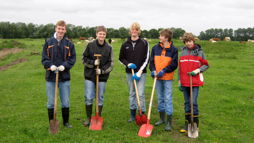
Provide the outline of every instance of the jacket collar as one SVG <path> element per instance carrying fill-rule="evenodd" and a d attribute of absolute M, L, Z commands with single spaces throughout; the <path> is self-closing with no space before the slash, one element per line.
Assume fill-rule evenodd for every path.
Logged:
<path fill-rule="evenodd" d="M 164 47 L 163 43 L 159 42 L 159 44 L 161 48 L 170 49 L 172 47 L 173 43 L 172 40 L 170 43 L 169 41 L 169 46 L 165 47 Z"/>
<path fill-rule="evenodd" d="M 106 45 L 106 41 L 104 39 L 104 43 L 101 45 L 96 38 L 96 45 L 99 47 L 104 47 Z"/>
<path fill-rule="evenodd" d="M 65 37 L 65 36 L 61 39 L 59 41 L 57 38 L 57 33 L 55 32 L 53 36 L 59 43 L 62 39 L 64 39 Z"/>
<path fill-rule="evenodd" d="M 128 37 L 127 42 L 132 43 L 133 41 L 132 42 L 131 37 Z M 140 36 L 139 38 L 134 42 L 138 42 L 140 40 Z"/>
<path fill-rule="evenodd" d="M 195 44 L 194 47 L 195 48 L 189 49 L 189 48 L 185 46 L 186 49 L 191 50 L 197 50 L 201 49 L 201 46 L 199 44 Z"/>

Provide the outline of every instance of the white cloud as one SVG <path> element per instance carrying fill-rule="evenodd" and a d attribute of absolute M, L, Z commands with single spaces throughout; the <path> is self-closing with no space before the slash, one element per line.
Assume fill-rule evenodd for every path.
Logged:
<path fill-rule="evenodd" d="M 55 23 L 58 19 L 63 19 L 72 24 L 76 25 L 89 26 L 104 25 L 108 27 L 118 28 L 123 26 L 128 27 L 132 22 L 136 21 L 140 23 L 143 29 L 176 27 L 180 27 L 190 32 L 197 34 L 201 31 L 211 28 L 233 28 L 235 29 L 241 27 L 253 27 L 254 19 L 254 3 L 250 0 L 216 0 L 212 1 L 208 0 L 195 0 L 191 1 L 181 0 L 155 0 L 151 1 L 145 0 L 130 0 L 126 1 L 112 0 L 73 0 L 69 1 L 55 0 L 28 0 L 24 1 L 18 0 L 6 1 L 0 0 L 1 3 L 0 8 L 0 21 L 23 22 L 31 22 L 39 24 Z"/>

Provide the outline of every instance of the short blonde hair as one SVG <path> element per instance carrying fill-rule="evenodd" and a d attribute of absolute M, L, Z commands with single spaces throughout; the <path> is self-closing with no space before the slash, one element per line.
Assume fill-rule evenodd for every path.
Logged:
<path fill-rule="evenodd" d="M 57 22 L 56 25 L 57 26 L 61 26 L 66 27 L 66 22 L 63 20 L 61 20 Z"/>
<path fill-rule="evenodd" d="M 184 43 L 190 41 L 196 42 L 195 41 L 195 36 L 191 33 L 184 33 L 183 38 L 182 36 L 183 42 Z"/>
<path fill-rule="evenodd" d="M 141 27 L 139 23 L 135 22 L 130 26 L 130 31 L 129 32 L 131 35 L 131 30 L 134 29 L 138 31 L 139 35 L 141 34 Z"/>

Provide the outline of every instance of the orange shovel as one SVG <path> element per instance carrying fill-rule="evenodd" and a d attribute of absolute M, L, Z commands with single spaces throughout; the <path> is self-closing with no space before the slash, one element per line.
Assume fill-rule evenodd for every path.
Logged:
<path fill-rule="evenodd" d="M 89 129 L 92 130 L 102 130 L 103 122 L 103 118 L 99 116 L 99 108 L 98 110 L 99 106 L 98 108 L 99 104 L 99 96 L 98 98 L 99 90 L 99 76 L 100 75 L 96 74 L 96 115 L 91 118 L 91 120 Z M 102 55 L 98 54 L 93 55 L 97 57 L 97 59 L 100 59 L 98 58 Z M 97 69 L 99 69 L 99 66 L 97 66 Z"/>
<path fill-rule="evenodd" d="M 155 77 L 154 80 L 152 92 L 149 106 L 148 116 L 147 123 L 142 125 L 138 133 L 138 136 L 146 138 L 150 136 L 151 136 L 153 128 L 153 125 L 150 124 L 150 118 L 152 106 L 152 104 L 154 93 L 156 83 L 157 77 Z"/>

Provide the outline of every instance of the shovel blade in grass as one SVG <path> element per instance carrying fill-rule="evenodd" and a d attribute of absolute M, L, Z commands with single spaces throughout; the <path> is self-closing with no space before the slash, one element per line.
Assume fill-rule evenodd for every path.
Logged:
<path fill-rule="evenodd" d="M 140 115 L 137 115 L 135 119 L 137 125 L 140 126 L 147 123 L 147 116 L 144 114 Z"/>
<path fill-rule="evenodd" d="M 57 134 L 59 131 L 59 121 L 57 120 L 50 120 L 50 133 L 55 134 Z"/>
<path fill-rule="evenodd" d="M 198 131 L 197 124 L 195 123 L 191 124 L 188 124 L 188 137 L 193 138 L 197 138 L 199 134 L 198 135 Z"/>
<path fill-rule="evenodd" d="M 155 89 L 155 85 L 156 85 L 157 78 L 155 76 L 154 80 L 152 92 L 150 100 L 149 108 L 148 113 L 148 117 L 144 116 L 143 117 L 144 120 L 147 120 L 146 124 L 143 124 L 140 129 L 138 133 L 138 136 L 146 138 L 151 136 L 153 128 L 153 127 L 150 123 L 150 118 L 152 107 L 152 103 Z"/>
<path fill-rule="evenodd" d="M 92 130 L 102 130 L 104 120 L 103 122 L 103 118 L 98 115 L 97 115 L 93 117 L 92 116 L 89 129 Z"/>
<path fill-rule="evenodd" d="M 148 122 L 147 124 L 143 124 L 140 129 L 138 133 L 138 136 L 146 138 L 150 136 L 151 136 L 153 128 L 154 127 L 150 124 Z"/>

